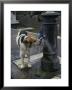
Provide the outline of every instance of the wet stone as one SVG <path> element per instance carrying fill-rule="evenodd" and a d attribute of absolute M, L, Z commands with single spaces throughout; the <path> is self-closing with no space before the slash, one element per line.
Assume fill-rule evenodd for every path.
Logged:
<path fill-rule="evenodd" d="M 41 59 L 37 60 L 37 62 L 33 63 L 31 68 L 26 68 L 22 69 L 22 70 L 17 67 L 13 62 L 12 64 L 12 79 L 50 79 L 59 74 L 60 74 L 60 71 L 53 72 L 45 71 L 47 70 L 42 70 L 41 65 Z"/>

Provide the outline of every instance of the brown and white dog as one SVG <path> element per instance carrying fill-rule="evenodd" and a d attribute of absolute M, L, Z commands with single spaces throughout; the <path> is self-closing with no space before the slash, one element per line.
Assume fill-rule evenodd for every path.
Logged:
<path fill-rule="evenodd" d="M 16 38 L 16 42 L 19 47 L 20 51 L 21 65 L 21 67 L 19 68 L 31 67 L 30 58 L 30 47 L 34 44 L 39 44 L 39 40 L 36 35 L 32 32 L 26 31 L 19 31 L 17 37 Z"/>

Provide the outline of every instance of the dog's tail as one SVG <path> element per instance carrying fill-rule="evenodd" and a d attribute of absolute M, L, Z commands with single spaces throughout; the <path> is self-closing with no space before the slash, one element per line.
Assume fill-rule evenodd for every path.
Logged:
<path fill-rule="evenodd" d="M 18 44 L 19 36 L 20 32 L 19 31 L 16 37 L 16 42 L 18 46 Z"/>

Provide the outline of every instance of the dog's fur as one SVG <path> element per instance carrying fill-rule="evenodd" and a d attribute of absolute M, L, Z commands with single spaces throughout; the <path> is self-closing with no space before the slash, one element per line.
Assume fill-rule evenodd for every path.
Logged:
<path fill-rule="evenodd" d="M 30 60 L 30 46 L 31 48 L 32 44 L 36 44 L 34 43 L 39 42 L 39 38 L 38 40 L 37 38 L 33 32 L 23 31 L 19 31 L 17 36 L 16 39 L 17 45 L 19 46 L 20 50 L 21 66 L 21 68 L 23 68 L 27 66 L 27 67 L 31 67 Z"/>

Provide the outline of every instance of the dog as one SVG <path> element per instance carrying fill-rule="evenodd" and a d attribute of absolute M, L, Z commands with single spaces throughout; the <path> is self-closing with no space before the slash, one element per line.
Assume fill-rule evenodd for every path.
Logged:
<path fill-rule="evenodd" d="M 30 62 L 30 46 L 31 48 L 33 44 L 39 44 L 40 43 L 40 39 L 38 39 L 38 38 L 35 34 L 35 33 L 27 31 L 21 30 L 23 31 L 19 31 L 16 38 L 16 42 L 20 50 L 21 66 L 20 67 L 21 69 L 27 67 L 31 68 L 32 66 Z"/>

